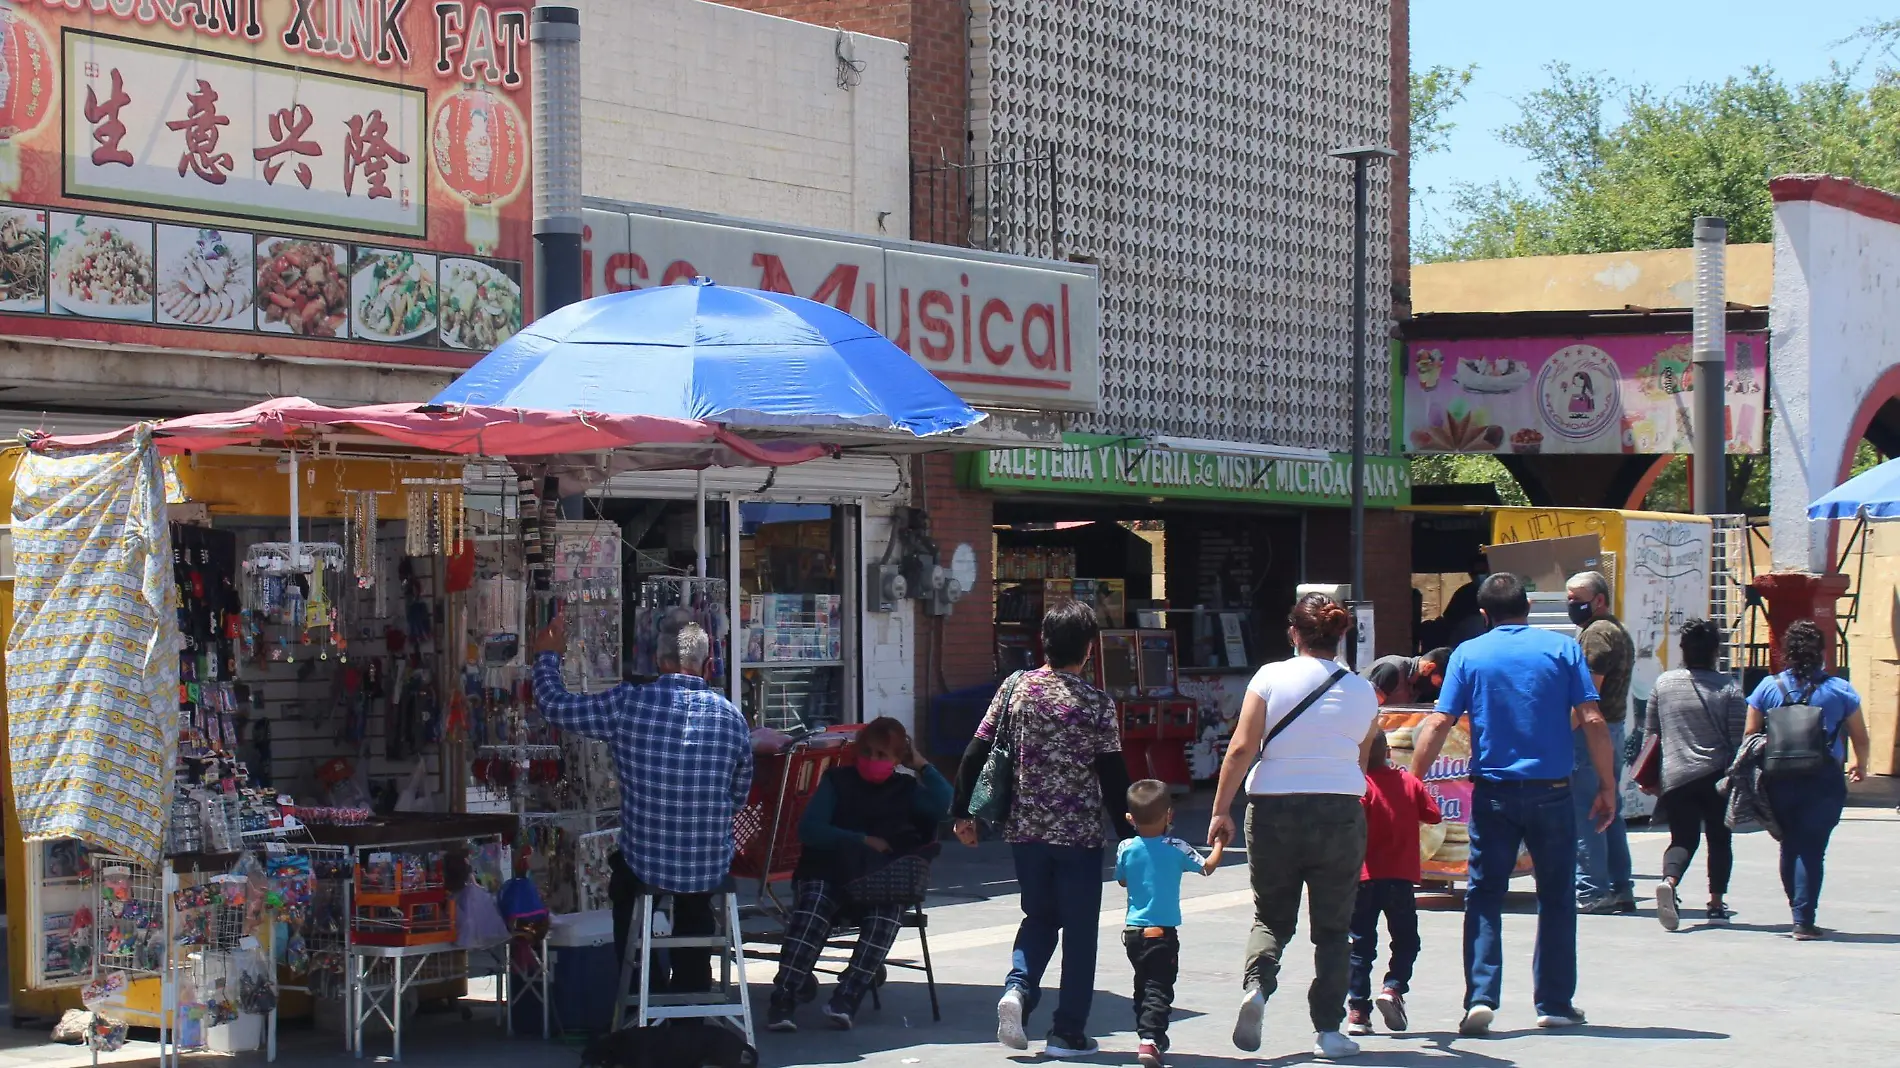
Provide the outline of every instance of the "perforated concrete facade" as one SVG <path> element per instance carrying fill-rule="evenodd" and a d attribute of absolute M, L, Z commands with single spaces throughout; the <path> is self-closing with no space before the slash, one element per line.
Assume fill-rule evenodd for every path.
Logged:
<path fill-rule="evenodd" d="M 1388 143 L 1392 131 L 1391 0 L 972 0 L 971 132 L 977 157 L 1004 160 L 1059 150 L 1060 256 L 1088 256 L 1102 265 L 1103 410 L 1080 429 L 1144 435 L 1164 434 L 1344 450 L 1350 447 L 1351 166 L 1326 154 L 1341 146 Z M 1392 279 L 1390 187 L 1385 167 L 1374 165 L 1371 196 L 1368 446 L 1378 452 L 1390 438 L 1384 343 Z M 1046 256 L 1028 237 L 1044 231 L 1032 205 L 999 210 L 1000 222 L 1022 226 L 1019 251 Z"/>

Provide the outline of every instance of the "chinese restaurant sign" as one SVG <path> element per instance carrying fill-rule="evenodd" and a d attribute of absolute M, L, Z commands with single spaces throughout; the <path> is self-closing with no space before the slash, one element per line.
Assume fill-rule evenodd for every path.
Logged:
<path fill-rule="evenodd" d="M 530 279 L 528 0 L 10 0 L 0 0 L 0 335 L 392 364 L 464 367 L 522 326 Z"/>
<path fill-rule="evenodd" d="M 1469 452 L 1674 454 L 1692 452 L 1695 374 L 1687 335 L 1634 335 L 1579 338 L 1482 339 L 1409 342 L 1405 389 L 1406 448 L 1413 453 Z M 1724 433 L 1729 453 L 1757 454 L 1763 450 L 1765 401 L 1766 333 L 1729 333 Z"/>
<path fill-rule="evenodd" d="M 1351 502 L 1351 462 L 1347 454 L 1334 454 L 1331 460 L 1280 460 L 1152 448 L 1141 439 L 1066 433 L 1063 448 L 1023 447 L 971 454 L 963 458 L 966 484 L 985 489 L 1095 494 L 1315 506 L 1349 506 Z M 1402 458 L 1367 456 L 1366 461 L 1366 501 L 1373 507 L 1393 507 L 1410 503 L 1409 464 Z"/>

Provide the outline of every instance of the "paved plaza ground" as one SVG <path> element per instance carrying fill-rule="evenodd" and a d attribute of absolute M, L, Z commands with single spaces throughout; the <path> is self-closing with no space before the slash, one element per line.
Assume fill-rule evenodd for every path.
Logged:
<path fill-rule="evenodd" d="M 1459 954 L 1460 911 L 1450 898 L 1423 899 L 1423 955 L 1411 999 L 1414 1034 L 1366 1038 L 1360 1064 L 1393 1068 L 1563 1068 L 1607 1065 L 1681 1068 L 1812 1063 L 1883 1065 L 1900 1058 L 1900 889 L 1900 821 L 1891 798 L 1868 796 L 1837 831 L 1830 857 L 1820 922 L 1837 933 L 1826 942 L 1799 944 L 1785 938 L 1787 915 L 1776 873 L 1774 843 L 1761 834 L 1739 838 L 1732 901 L 1739 915 L 1728 927 L 1704 927 L 1690 909 L 1679 934 L 1667 934 L 1655 923 L 1647 894 L 1658 872 L 1665 835 L 1644 829 L 1631 834 L 1644 907 L 1640 915 L 1580 918 L 1581 1004 L 1591 1024 L 1573 1033 L 1535 1031 L 1528 974 L 1534 919 L 1529 894 L 1515 895 L 1507 926 L 1505 997 L 1493 1038 L 1456 1037 L 1462 987 Z M 957 1067 L 1041 1062 L 1036 1053 L 1012 1053 L 994 1044 L 994 1008 L 1018 914 L 1006 847 L 988 844 L 974 851 L 954 849 L 938 867 L 930 930 L 944 1020 L 933 1024 L 921 975 L 894 969 L 881 1012 L 867 1007 L 855 1031 L 836 1033 L 809 1007 L 797 1035 L 761 1035 L 763 1066 Z M 1232 863 L 1210 878 L 1188 883 L 1172 1064 L 1182 1068 L 1236 1068 L 1307 1063 L 1312 1041 L 1303 1001 L 1312 963 L 1303 937 L 1289 959 L 1259 1055 L 1242 1055 L 1229 1043 L 1242 941 L 1252 916 L 1243 857 L 1230 854 Z M 490 1035 L 483 1015 L 465 1023 L 456 1012 L 420 1016 L 405 1044 L 405 1063 L 428 1067 L 578 1063 L 574 1048 Z M 1104 1045 L 1091 1064 L 1132 1064 L 1134 1049 L 1127 966 L 1119 948 L 1120 892 L 1110 879 L 1104 895 L 1103 937 L 1091 1031 Z M 38 1033 L 12 1032 L 0 1068 L 60 1068 L 89 1061 L 83 1049 L 46 1045 Z M 324 1032 L 286 1030 L 279 1063 L 297 1068 L 345 1060 L 339 1040 Z M 1704 899 L 1699 862 L 1686 886 L 1685 904 L 1698 907 Z M 753 966 L 753 1005 L 761 1007 L 770 964 Z M 1204 809 L 1185 808 L 1179 826 L 1193 834 L 1205 825 Z M 113 1060 L 150 1061 L 151 1046 L 133 1045 Z M 899 942 L 896 956 L 917 954 L 913 936 Z M 386 1037 L 368 1042 L 370 1055 L 388 1051 Z M 1048 1019 L 1038 1014 L 1031 1033 L 1040 1038 Z"/>

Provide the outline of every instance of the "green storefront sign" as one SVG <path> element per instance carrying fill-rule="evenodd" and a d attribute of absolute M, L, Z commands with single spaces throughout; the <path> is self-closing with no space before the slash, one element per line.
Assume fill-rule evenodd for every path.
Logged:
<path fill-rule="evenodd" d="M 1140 439 L 1099 435 L 1066 434 L 1064 447 L 1013 448 L 967 455 L 963 459 L 965 485 L 992 490 L 1077 493 L 1305 506 L 1346 507 L 1351 504 L 1351 462 L 1349 454 L 1334 453 L 1329 461 L 1272 459 L 1153 448 Z M 1370 456 L 1366 458 L 1366 500 L 1369 507 L 1396 507 L 1410 502 L 1409 466 L 1404 458 Z"/>

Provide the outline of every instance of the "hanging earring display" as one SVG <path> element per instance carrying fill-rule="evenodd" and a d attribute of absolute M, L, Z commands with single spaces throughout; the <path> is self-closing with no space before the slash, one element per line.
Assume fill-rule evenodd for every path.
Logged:
<path fill-rule="evenodd" d="M 405 543 L 405 554 L 412 557 L 453 555 L 466 534 L 462 483 L 451 478 L 404 479 L 409 518 Z"/>

